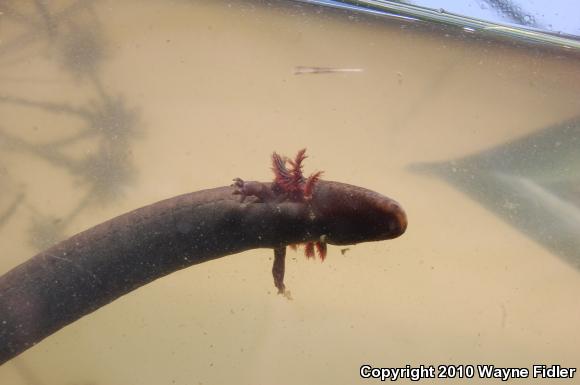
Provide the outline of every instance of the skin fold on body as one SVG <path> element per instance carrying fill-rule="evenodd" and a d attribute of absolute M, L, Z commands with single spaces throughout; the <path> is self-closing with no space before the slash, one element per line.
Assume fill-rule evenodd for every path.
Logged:
<path fill-rule="evenodd" d="M 236 177 L 233 185 L 184 194 L 149 205 L 119 216 L 80 233 L 38 254 L 0 277 L 0 365 L 72 322 L 135 289 L 170 273 L 199 263 L 256 248 L 274 248 L 273 278 L 279 293 L 287 294 L 284 283 L 284 261 L 287 246 L 304 244 L 306 257 L 314 257 L 315 249 L 321 259 L 326 257 L 327 244 L 345 245 L 396 238 L 405 232 L 407 225 L 406 214 L 397 202 L 380 194 L 363 188 L 342 183 L 320 180 L 321 173 L 316 173 L 307 178 L 302 177 L 302 162 L 306 157 L 303 149 L 293 161 L 273 153 L 272 161 L 275 178 L 273 182 L 246 182 Z"/>

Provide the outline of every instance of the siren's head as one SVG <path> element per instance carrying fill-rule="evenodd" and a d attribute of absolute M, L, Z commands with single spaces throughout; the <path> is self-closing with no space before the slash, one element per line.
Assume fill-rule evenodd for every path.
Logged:
<path fill-rule="evenodd" d="M 334 182 L 321 182 L 316 187 L 311 204 L 315 220 L 319 229 L 325 237 L 326 242 L 336 245 L 345 245 L 371 241 L 377 241 L 395 238 L 403 234 L 407 227 L 407 216 L 399 203 L 378 193 L 360 187 Z"/>

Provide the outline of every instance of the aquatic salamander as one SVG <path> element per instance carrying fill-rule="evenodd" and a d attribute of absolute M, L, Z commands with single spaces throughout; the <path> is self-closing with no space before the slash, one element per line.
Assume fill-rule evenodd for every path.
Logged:
<path fill-rule="evenodd" d="M 301 166 L 306 154 L 302 150 L 293 161 L 273 154 L 275 178 L 273 183 L 247 182 L 237 178 L 232 186 L 199 191 L 170 198 L 116 217 L 80 233 L 38 254 L 0 277 L 0 364 L 14 357 L 56 331 L 127 293 L 156 279 L 189 266 L 255 248 L 271 248 L 275 250 L 273 272 L 275 284 L 282 293 L 285 289 L 283 281 L 285 248 L 289 245 L 306 244 L 306 256 L 313 257 L 315 248 L 322 259 L 326 254 L 326 244 L 345 245 L 396 238 L 405 232 L 407 225 L 405 212 L 397 202 L 370 190 L 342 183 L 320 180 L 320 172 L 304 179 Z"/>
<path fill-rule="evenodd" d="M 316 223 L 316 230 L 322 233 L 319 238 L 309 239 L 303 239 L 306 258 L 314 258 L 315 250 L 322 261 L 326 258 L 327 250 L 327 242 L 337 244 L 352 243 L 352 234 L 362 235 L 367 227 L 382 234 L 386 239 L 396 237 L 406 230 L 406 217 L 400 205 L 389 199 L 353 186 L 342 185 L 342 197 L 317 196 L 321 199 L 313 200 L 314 188 L 320 180 L 322 172 L 316 172 L 305 178 L 303 174 L 303 161 L 307 158 L 305 149 L 301 149 L 293 160 L 281 156 L 274 152 L 272 156 L 272 168 L 275 178 L 271 184 L 254 181 L 246 182 L 240 178 L 235 178 L 232 186 L 237 189 L 233 193 L 241 196 L 240 202 L 244 202 L 248 196 L 254 196 L 254 203 L 273 203 L 290 202 L 301 203 L 312 223 Z M 288 245 L 283 244 L 274 249 L 274 261 L 272 271 L 275 285 L 279 294 L 285 294 L 289 297 L 284 284 L 286 246 L 296 249 L 297 245 L 293 244 Z M 349 226 L 331 231 L 327 224 L 317 223 L 320 217 L 330 219 L 334 227 L 338 226 L 339 219 L 343 217 L 349 221 Z M 384 223 L 377 224 L 367 218 L 374 215 L 378 215 Z M 373 202 L 376 206 L 364 207 L 360 204 Z M 362 239 L 366 241 L 375 239 L 366 234 Z M 351 228 L 354 223 L 360 224 L 359 228 Z M 345 199 L 352 198 L 355 202 L 346 202 Z M 358 221 L 365 220 L 364 224 Z"/>

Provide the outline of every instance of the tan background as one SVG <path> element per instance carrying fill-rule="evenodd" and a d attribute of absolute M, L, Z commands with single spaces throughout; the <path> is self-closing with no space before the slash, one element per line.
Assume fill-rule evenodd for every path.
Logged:
<path fill-rule="evenodd" d="M 345 256 L 334 246 L 323 264 L 290 254 L 286 281 L 295 299 L 290 302 L 274 294 L 271 275 L 271 250 L 256 250 L 199 265 L 154 282 L 65 328 L 0 368 L 1 384 L 349 384 L 359 382 L 358 367 L 365 362 L 378 366 L 494 363 L 500 366 L 524 366 L 541 363 L 578 367 L 580 354 L 580 277 L 576 270 L 443 181 L 408 171 L 412 163 L 441 161 L 466 156 L 576 116 L 579 110 L 580 73 L 578 60 L 564 54 L 479 40 L 399 22 L 360 17 L 312 8 L 255 2 L 162 2 L 103 1 L 82 3 L 57 21 L 63 23 L 51 36 L 33 2 L 8 2 L 0 21 L 0 96 L 13 98 L 0 104 L 0 132 L 30 144 L 27 148 L 0 136 L 1 187 L 0 212 L 7 210 L 19 195 L 25 198 L 0 228 L 0 274 L 35 254 L 27 231 L 36 217 L 62 218 L 77 207 L 83 207 L 62 228 L 65 237 L 124 212 L 180 193 L 227 184 L 234 177 L 270 180 L 269 156 L 273 150 L 292 156 L 301 147 L 308 147 L 307 172 L 324 169 L 326 178 L 368 187 L 401 201 L 409 216 L 409 231 L 398 240 L 352 246 Z M 132 178 L 110 197 L 85 201 L 87 185 L 79 177 L 37 150 L 47 143 L 79 132 L 79 117 L 14 102 L 14 98 L 82 106 L 98 100 L 100 87 L 138 116 L 131 138 L 123 142 L 122 160 L 133 165 Z M 100 39 L 102 59 L 96 68 L 83 64 L 90 49 L 68 62 L 60 59 L 68 44 L 85 27 Z M 99 145 L 90 137 L 60 148 L 66 159 L 80 159 L 95 152 Z M 364 72 L 297 76 L 292 73 L 298 65 L 361 68 Z M 73 3 L 50 4 L 53 16 Z M 28 15 L 29 21 L 14 18 L 14 14 Z"/>

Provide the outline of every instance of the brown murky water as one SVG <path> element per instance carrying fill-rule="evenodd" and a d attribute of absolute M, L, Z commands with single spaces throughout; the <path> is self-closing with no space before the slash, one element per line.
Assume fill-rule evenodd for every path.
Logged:
<path fill-rule="evenodd" d="M 286 282 L 295 299 L 290 302 L 275 294 L 270 274 L 272 250 L 255 250 L 195 266 L 149 284 L 69 326 L 0 368 L 1 384 L 348 384 L 360 382 L 359 368 L 362 363 L 385 366 L 491 363 L 506 367 L 541 363 L 577 367 L 580 353 L 579 249 L 574 238 L 580 232 L 577 193 L 580 183 L 579 152 L 580 63 L 577 56 L 536 47 L 482 39 L 433 28 L 280 2 L 220 1 L 135 2 L 87 1 L 53 3 L 9 1 L 0 5 L 0 273 L 5 272 L 51 244 L 126 211 L 185 192 L 228 184 L 233 177 L 270 180 L 269 157 L 273 150 L 290 155 L 307 146 L 306 172 L 325 170 L 325 178 L 364 186 L 399 200 L 409 215 L 409 231 L 397 240 L 353 246 L 344 255 L 334 246 L 323 264 L 290 253 Z M 297 66 L 360 69 L 356 72 L 295 75 Z"/>

